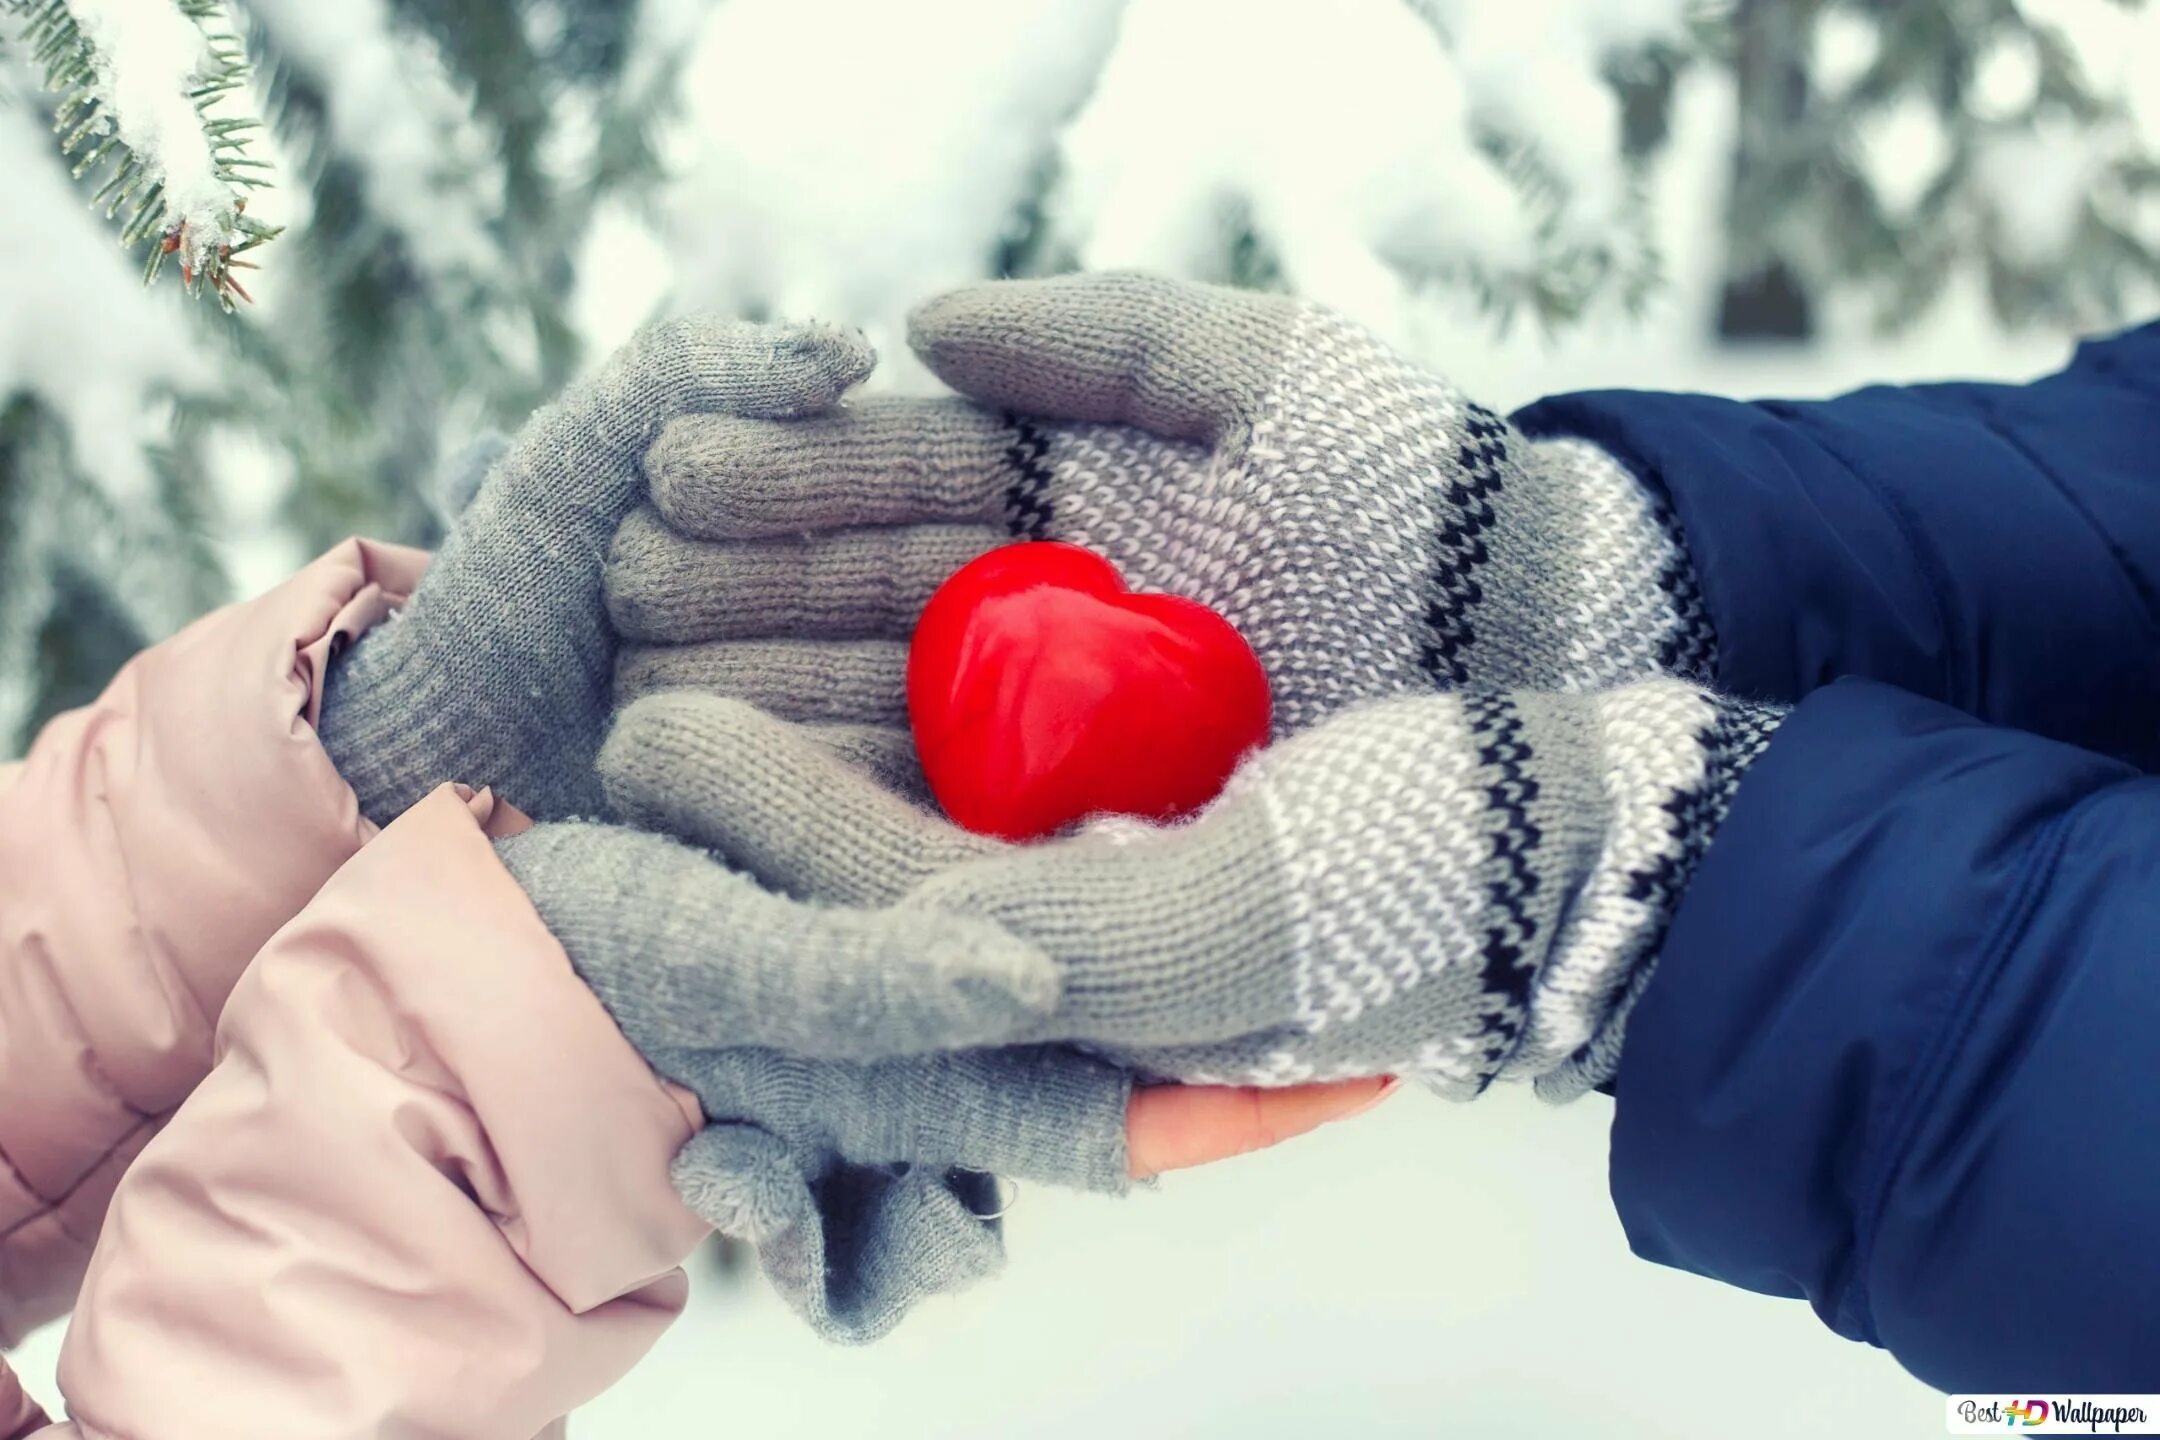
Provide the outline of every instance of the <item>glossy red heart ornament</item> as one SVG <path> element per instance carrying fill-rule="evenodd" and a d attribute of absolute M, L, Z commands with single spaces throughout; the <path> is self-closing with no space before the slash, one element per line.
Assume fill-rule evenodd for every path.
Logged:
<path fill-rule="evenodd" d="M 1055 542 L 1029 542 L 997 548 L 960 569 L 931 597 L 915 629 L 907 672 L 909 711 L 919 755 L 932 790 L 950 818 L 972 831 L 1014 840 L 1042 837 L 1082 817 L 1109 812 L 1170 821 L 1212 800 L 1242 757 L 1267 739 L 1272 709 L 1265 672 L 1245 639 L 1219 614 L 1192 599 L 1130 592 L 1111 563 L 1083 548 Z"/>

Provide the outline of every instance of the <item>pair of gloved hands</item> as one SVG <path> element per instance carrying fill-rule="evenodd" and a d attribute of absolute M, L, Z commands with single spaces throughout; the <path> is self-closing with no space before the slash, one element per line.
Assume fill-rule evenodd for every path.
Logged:
<path fill-rule="evenodd" d="M 857 337 L 821 328 L 678 322 L 645 333 L 601 377 L 532 422 L 500 458 L 408 610 L 340 661 L 324 700 L 323 737 L 371 816 L 385 820 L 444 779 L 486 780 L 544 823 L 499 848 L 576 967 L 657 1070 L 696 1090 L 712 1123 L 677 1159 L 677 1186 L 719 1228 L 757 1240 L 781 1288 L 828 1334 L 875 1335 L 916 1299 L 991 1268 L 997 1236 L 979 1220 L 981 1171 L 1114 1191 L 1126 1184 L 1125 1115 L 1133 1075 L 1247 1085 L 1407 1073 L 1460 1097 L 1513 1074 L 1565 1095 L 1610 1075 L 1626 1008 L 1689 871 L 1775 717 L 1705 691 L 1711 648 L 1681 543 L 1644 484 L 1582 441 L 1532 442 L 1334 315 L 1299 302 L 1130 274 L 976 286 L 919 310 L 912 343 L 963 400 L 838 402 L 874 361 Z M 1067 539 L 1106 554 L 1136 587 L 1184 594 L 1219 609 L 1247 636 L 1272 678 L 1278 743 L 1246 764 L 1217 805 L 1177 828 L 1110 822 L 1024 848 L 961 833 L 926 806 L 904 723 L 905 636 L 932 589 L 968 558 L 1013 539 Z"/>

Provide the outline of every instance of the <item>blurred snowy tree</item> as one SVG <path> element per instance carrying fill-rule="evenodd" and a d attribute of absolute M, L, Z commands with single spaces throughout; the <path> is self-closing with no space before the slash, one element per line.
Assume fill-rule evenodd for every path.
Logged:
<path fill-rule="evenodd" d="M 1981 269 L 2006 319 L 2108 318 L 2154 267 L 2152 84 L 2107 71 L 2075 16 L 2136 14 L 2128 0 L 1358 0 L 1261 6 L 1214 0 L 0 0 L 0 212 L 0 628 L 0 751 L 133 644 L 346 533 L 431 539 L 420 483 L 447 449 L 521 415 L 650 312 L 708 304 L 746 314 L 811 313 L 864 325 L 888 358 L 880 383 L 912 377 L 899 330 L 912 299 L 977 276 L 1131 264 L 1311 294 L 1414 346 L 1413 319 L 1458 336 L 1465 310 L 1552 327 L 1636 308 L 1662 279 L 1646 197 L 1686 72 L 1731 67 L 1742 110 L 1729 223 L 1733 333 L 1802 329 L 1827 302 L 1857 293 L 1892 325 L 1919 314 L 1954 274 Z M 236 317 L 139 286 L 116 232 L 148 258 L 179 256 L 199 293 L 229 298 L 223 262 L 283 226 L 241 281 L 262 303 Z"/>
<path fill-rule="evenodd" d="M 1739 0 L 1725 51 L 1737 77 L 1740 110 L 1733 186 L 1728 206 L 1729 276 L 1719 328 L 1730 338 L 1800 338 L 1812 333 L 1816 300 L 1857 295 L 1885 328 L 1903 327 L 1928 310 L 1951 282 L 1977 271 L 2004 322 L 2093 326 L 2125 318 L 2130 298 L 2160 283 L 2160 78 L 2125 62 L 2137 48 L 2117 42 L 2148 19 L 2145 0 Z"/>

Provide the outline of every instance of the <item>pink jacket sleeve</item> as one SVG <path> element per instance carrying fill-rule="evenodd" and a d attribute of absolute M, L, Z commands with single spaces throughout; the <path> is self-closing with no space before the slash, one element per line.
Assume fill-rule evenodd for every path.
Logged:
<path fill-rule="evenodd" d="M 242 967 L 372 833 L 312 732 L 319 677 L 333 642 L 378 621 L 416 582 L 426 560 L 419 552 L 353 541 L 337 548 L 264 598 L 214 613 L 128 663 L 96 703 L 52 721 L 0 792 L 0 1345 L 68 1310 L 119 1174 L 209 1068 L 215 1022 Z"/>
<path fill-rule="evenodd" d="M 528 1439 L 626 1372 L 683 1305 L 686 1282 L 678 1266 L 707 1232 L 669 1185 L 668 1164 L 699 1120 L 694 1098 L 661 1082 L 617 1030 L 496 857 L 488 834 L 516 812 L 447 787 L 409 811 L 357 856 L 265 948 L 225 1006 L 216 1069 L 136 1160 L 118 1190 L 61 1358 L 60 1379 L 73 1421 L 40 1434 L 102 1440 Z"/>

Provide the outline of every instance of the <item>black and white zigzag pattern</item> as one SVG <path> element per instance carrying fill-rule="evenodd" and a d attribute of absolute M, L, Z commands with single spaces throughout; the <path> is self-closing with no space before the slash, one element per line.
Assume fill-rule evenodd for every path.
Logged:
<path fill-rule="evenodd" d="M 1668 831 L 1677 843 L 1652 866 L 1630 873 L 1628 893 L 1668 919 L 1680 895 L 1729 808 L 1744 770 L 1764 750 L 1784 711 L 1729 700 L 1720 703 L 1714 719 L 1696 739 L 1707 757 L 1701 783 L 1674 794 L 1662 807 L 1668 818 Z"/>
<path fill-rule="evenodd" d="M 1466 696 L 1464 704 L 1482 776 L 1490 850 L 1483 867 L 1487 909 L 1480 951 L 1480 981 L 1486 1007 L 1480 1023 L 1482 1057 L 1475 1085 L 1481 1090 L 1491 1083 L 1521 1032 L 1528 1010 L 1530 989 L 1539 965 L 1539 923 L 1529 908 L 1542 883 L 1532 860 L 1543 838 L 1541 828 L 1527 813 L 1540 796 L 1540 784 L 1528 769 L 1535 756 L 1523 735 L 1523 722 L 1505 695 Z"/>
<path fill-rule="evenodd" d="M 1475 1096 L 1503 1077 L 1532 1078 L 1546 1091 L 1589 1088 L 1618 1051 L 1621 1013 L 1748 762 L 1763 746 L 1779 714 L 1722 700 L 1688 683 L 1666 677 L 1595 694 L 1476 690 L 1375 701 L 1272 748 L 1239 772 L 1221 813 L 1261 818 L 1261 866 L 1230 869 L 1257 888 L 1230 927 L 1253 926 L 1236 963 L 1286 967 L 1292 1024 L 1179 1056 L 1178 1078 L 1281 1085 L 1382 1072 L 1413 1076 L 1455 1099 Z"/>
<path fill-rule="evenodd" d="M 1659 495 L 1653 505 L 1653 515 L 1670 544 L 1670 556 L 1655 578 L 1658 588 L 1667 597 L 1677 625 L 1660 643 L 1657 654 L 1658 667 L 1662 672 L 1706 684 L 1714 683 L 1718 657 L 1715 635 L 1692 564 L 1687 556 L 1677 518 L 1669 502 Z"/>
<path fill-rule="evenodd" d="M 1496 520 L 1492 501 L 1504 487 L 1508 425 L 1492 412 L 1474 404 L 1467 406 L 1462 439 L 1455 456 L 1462 474 L 1451 478 L 1442 493 L 1441 522 L 1435 537 L 1436 561 L 1426 619 L 1431 633 L 1420 657 L 1424 669 L 1443 688 L 1464 684 L 1471 678 L 1466 653 L 1477 637 L 1469 617 L 1484 595 L 1476 572 L 1491 560 L 1486 536 Z"/>
<path fill-rule="evenodd" d="M 1004 497 L 1009 532 L 1017 539 L 1038 540 L 1046 538 L 1055 515 L 1050 490 L 1055 474 L 1046 459 L 1050 440 L 1032 420 L 1008 414 L 1005 418 L 1014 436 L 1003 457 L 1013 472 Z"/>
<path fill-rule="evenodd" d="M 1179 594 L 1214 607 L 1242 631 L 1269 670 L 1278 734 L 1292 734 L 1348 707 L 1384 696 L 1474 687 L 1593 692 L 1674 669 L 1707 676 L 1713 653 L 1693 583 L 1670 523 L 1657 519 L 1652 489 L 1606 451 L 1576 437 L 1527 438 L 1440 377 L 1408 363 L 1367 332 L 1315 306 L 1284 309 L 1283 353 L 1258 390 L 1238 394 L 1238 419 L 1208 443 L 1165 439 L 1127 425 L 1006 421 L 998 478 L 1007 530 L 1016 538 L 1069 540 L 1105 555 L 1135 589 Z M 1228 373 L 1243 371 L 1254 337 L 1241 330 L 1194 338 L 1225 346 Z"/>
<path fill-rule="evenodd" d="M 1628 973 L 1613 977 L 1618 1005 L 1597 1034 L 1570 1056 L 1565 1068 L 1575 1075 L 1554 1091 L 1561 1099 L 1609 1079 L 1616 1063 L 1625 1015 L 1656 962 L 1663 937 L 1685 889 L 1731 805 L 1746 769 L 1765 749 L 1786 712 L 1778 708 L 1719 699 L 1713 718 L 1695 737 L 1705 756 L 1699 782 L 1676 791 L 1662 806 L 1668 840 L 1654 862 L 1631 871 L 1623 878 L 1627 896 L 1642 907 L 1654 929 L 1643 937 Z"/>

